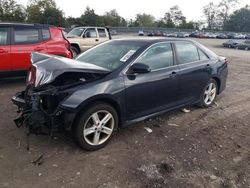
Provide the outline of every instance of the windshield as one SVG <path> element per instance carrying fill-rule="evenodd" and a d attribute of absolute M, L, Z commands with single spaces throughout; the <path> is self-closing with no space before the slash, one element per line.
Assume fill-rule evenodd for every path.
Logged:
<path fill-rule="evenodd" d="M 75 28 L 68 33 L 70 35 L 81 36 L 81 35 L 86 28 Z"/>
<path fill-rule="evenodd" d="M 114 70 L 130 59 L 132 55 L 142 47 L 142 43 L 140 43 L 132 41 L 113 41 L 105 43 L 104 43 L 100 45 L 85 52 L 76 58 L 79 61 L 88 63 L 96 65 L 110 70 Z"/>

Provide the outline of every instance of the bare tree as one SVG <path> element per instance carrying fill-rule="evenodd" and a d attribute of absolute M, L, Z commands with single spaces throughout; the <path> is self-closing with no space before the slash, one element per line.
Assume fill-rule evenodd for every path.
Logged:
<path fill-rule="evenodd" d="M 216 29 L 217 23 L 217 18 L 218 10 L 216 5 L 212 2 L 209 3 L 209 4 L 203 7 L 203 12 L 206 18 L 208 25 L 208 29 Z"/>
<path fill-rule="evenodd" d="M 222 0 L 219 4 L 219 12 L 218 16 L 222 19 L 223 23 L 224 26 L 229 17 L 232 12 L 236 6 L 237 5 L 238 5 L 240 0 Z"/>

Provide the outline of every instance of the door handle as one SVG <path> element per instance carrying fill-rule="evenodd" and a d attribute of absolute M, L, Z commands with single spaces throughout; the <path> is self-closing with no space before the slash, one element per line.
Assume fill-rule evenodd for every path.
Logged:
<path fill-rule="evenodd" d="M 177 73 L 174 71 L 170 74 L 170 78 L 172 78 L 176 77 Z"/>
<path fill-rule="evenodd" d="M 206 69 L 210 69 L 210 64 L 206 64 Z"/>
<path fill-rule="evenodd" d="M 98 40 L 100 39 L 95 39 L 96 42 L 100 41 Z"/>
<path fill-rule="evenodd" d="M 0 53 L 7 53 L 7 51 L 3 49 L 0 49 Z"/>

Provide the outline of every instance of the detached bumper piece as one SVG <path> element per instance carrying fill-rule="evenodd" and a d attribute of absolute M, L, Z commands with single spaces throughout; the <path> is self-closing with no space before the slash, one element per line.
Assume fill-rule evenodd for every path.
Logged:
<path fill-rule="evenodd" d="M 12 101 L 18 108 L 18 116 L 14 121 L 17 127 L 20 127 L 24 125 L 28 128 L 28 134 L 47 134 L 53 137 L 53 133 L 58 132 L 59 128 L 64 124 L 65 120 L 64 121 L 65 116 L 63 115 L 65 112 L 59 108 L 59 103 L 63 96 L 49 93 L 38 93 L 40 94 L 34 93 L 29 95 L 24 91 L 18 93 L 12 97 Z"/>

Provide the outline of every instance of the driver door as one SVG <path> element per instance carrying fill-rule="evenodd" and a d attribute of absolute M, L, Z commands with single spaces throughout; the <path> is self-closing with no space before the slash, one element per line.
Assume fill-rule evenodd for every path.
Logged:
<path fill-rule="evenodd" d="M 159 43 L 152 46 L 145 52 L 142 55 L 135 63 L 139 63 L 146 64 L 151 68 L 151 72 L 138 74 L 134 73 L 130 68 L 124 77 L 126 90 L 126 110 L 128 119 L 134 119 L 139 117 L 144 116 L 164 110 L 170 108 L 175 105 L 177 100 L 179 83 L 178 78 L 178 68 L 179 67 L 175 66 L 172 48 L 172 45 L 169 43 Z"/>
<path fill-rule="evenodd" d="M 84 51 L 85 51 L 90 48 L 94 46 L 99 43 L 99 41 L 96 29 L 94 28 L 89 28 L 84 31 L 86 32 L 84 32 L 82 37 L 83 37 L 81 41 L 81 50 Z"/>

